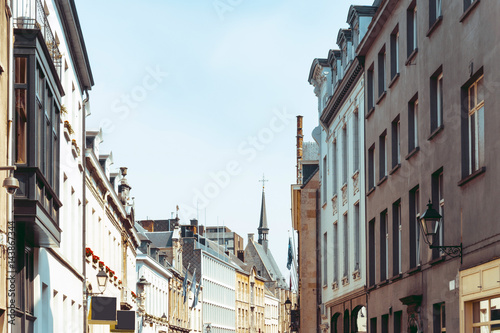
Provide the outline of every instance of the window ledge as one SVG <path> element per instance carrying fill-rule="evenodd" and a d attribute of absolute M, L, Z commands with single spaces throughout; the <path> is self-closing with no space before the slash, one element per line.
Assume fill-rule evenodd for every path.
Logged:
<path fill-rule="evenodd" d="M 411 63 L 414 59 L 416 56 L 418 52 L 418 48 L 415 48 L 408 57 L 405 63 L 405 66 L 411 65 Z"/>
<path fill-rule="evenodd" d="M 325 209 L 327 205 L 327 202 L 324 202 L 322 206 L 322 209 Z"/>
<path fill-rule="evenodd" d="M 377 285 L 375 284 L 372 285 L 367 288 L 367 290 L 368 292 L 373 290 L 377 288 Z"/>
<path fill-rule="evenodd" d="M 400 73 L 396 73 L 390 82 L 388 86 L 388 88 L 391 88 L 398 80 L 400 76 Z"/>
<path fill-rule="evenodd" d="M 327 284 L 323 285 L 323 289 L 327 289 L 327 285 L 325 285 Z"/>
<path fill-rule="evenodd" d="M 435 265 L 440 263 L 444 261 L 445 259 L 445 255 L 442 255 L 434 259 L 429 262 L 430 265 Z"/>
<path fill-rule="evenodd" d="M 419 265 L 415 267 L 410 269 L 407 273 L 410 275 L 414 274 L 421 271 L 421 266 Z"/>
<path fill-rule="evenodd" d="M 391 278 L 390 281 L 392 282 L 402 279 L 403 275 L 404 274 L 400 273 L 396 275 Z"/>
<path fill-rule="evenodd" d="M 401 165 L 399 162 L 398 164 L 393 167 L 389 173 L 391 175 L 396 172 L 396 171 L 400 169 Z"/>
<path fill-rule="evenodd" d="M 430 141 L 436 136 L 444 129 L 444 125 L 441 125 L 435 129 L 430 135 L 427 140 Z"/>
<path fill-rule="evenodd" d="M 377 184 L 377 186 L 379 186 L 385 182 L 388 178 L 388 176 L 386 175 L 382 178 L 381 178 Z"/>
<path fill-rule="evenodd" d="M 390 280 L 386 279 L 382 281 L 377 285 L 380 287 L 381 287 L 388 284 L 390 282 L 388 281 Z"/>
<path fill-rule="evenodd" d="M 470 4 L 468 8 L 467 8 L 459 19 L 459 22 L 463 22 L 475 8 L 479 3 L 482 0 L 475 0 L 474 2 Z"/>
<path fill-rule="evenodd" d="M 384 99 L 386 95 L 386 91 L 384 90 L 380 95 L 377 100 L 376 102 L 376 106 L 377 105 Z"/>
<path fill-rule="evenodd" d="M 462 186 L 474 179 L 485 172 L 486 171 L 486 167 L 483 166 L 471 174 L 467 176 L 458 182 L 457 186 Z"/>
<path fill-rule="evenodd" d="M 375 186 L 373 187 L 368 191 L 366 195 L 367 197 L 373 193 L 375 191 L 376 187 Z"/>
<path fill-rule="evenodd" d="M 420 150 L 418 146 L 414 148 L 405 158 L 405 160 L 409 160 L 412 157 Z"/>
<path fill-rule="evenodd" d="M 438 17 L 437 17 L 433 24 L 430 27 L 427 33 L 426 32 L 426 37 L 429 37 L 435 29 L 437 29 L 438 25 L 439 27 L 440 25 L 443 20 L 443 16 L 441 15 Z"/>
<path fill-rule="evenodd" d="M 371 107 L 369 111 L 368 109 L 368 112 L 365 117 L 365 119 L 367 119 L 374 113 L 375 109 L 375 107 L 372 107 L 372 109 Z"/>

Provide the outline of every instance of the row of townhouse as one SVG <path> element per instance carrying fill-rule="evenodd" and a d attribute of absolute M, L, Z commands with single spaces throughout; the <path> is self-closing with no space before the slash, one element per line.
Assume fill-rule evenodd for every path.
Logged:
<path fill-rule="evenodd" d="M 9 194 L 0 193 L 0 274 L 9 278 L 0 281 L 0 332 L 108 332 L 119 329 L 133 333 L 134 327 L 125 322 L 135 317 L 136 299 L 136 250 L 139 245 L 139 239 L 134 229 L 134 210 L 126 177 L 126 168 L 122 168 L 120 173 L 111 173 L 112 154 L 102 155 L 98 152 L 103 133 L 87 131 L 85 121 L 89 113 L 89 91 L 94 83 L 74 0 L 1 1 L 0 30 L 0 115 L 2 119 L 0 129 L 0 170 L 7 170 L 3 184 Z M 103 299 L 107 301 L 104 312 L 100 306 Z M 102 314 L 109 315 L 111 319 L 98 317 Z"/>
<path fill-rule="evenodd" d="M 245 250 L 237 250 L 237 255 L 225 246 L 225 240 L 218 238 L 211 240 L 204 235 L 204 230 L 213 230 L 218 227 L 200 227 L 197 220 L 191 220 L 189 225 L 181 225 L 179 219 L 138 221 L 136 227 L 141 243 L 138 253 L 137 269 L 139 309 L 137 315 L 139 327 L 146 327 L 140 332 L 162 332 L 167 330 L 174 332 L 240 332 L 269 333 L 290 332 L 290 320 L 285 308 L 286 301 L 296 302 L 295 296 L 286 284 L 267 246 L 267 223 L 265 213 L 265 201 L 263 196 L 263 206 L 259 231 L 261 242 L 254 242 L 253 234 L 249 234 L 249 242 Z M 153 280 L 162 281 L 163 286 L 169 286 L 170 290 L 167 297 L 158 297 L 156 290 L 163 289 Z M 234 239 L 242 238 L 234 233 Z"/>
<path fill-rule="evenodd" d="M 494 218 L 500 212 L 497 204 L 500 138 L 495 128 L 500 119 L 495 110 L 500 102 L 496 89 L 500 74 L 496 59 L 500 52 L 499 22 L 500 3 L 475 0 L 452 1 L 428 0 L 375 0 L 372 6 L 351 6 L 347 18 L 348 28 L 339 30 L 337 41 L 339 50 L 330 50 L 327 58 L 314 60 L 308 77 L 318 99 L 319 126 L 312 133 L 315 143 L 303 143 L 302 118 L 298 118 L 297 147 L 297 184 L 292 185 L 293 225 L 299 236 L 299 282 L 300 330 L 310 332 L 494 332 L 500 324 L 500 227 Z M 305 255 L 313 251 L 317 253 L 316 259 Z"/>

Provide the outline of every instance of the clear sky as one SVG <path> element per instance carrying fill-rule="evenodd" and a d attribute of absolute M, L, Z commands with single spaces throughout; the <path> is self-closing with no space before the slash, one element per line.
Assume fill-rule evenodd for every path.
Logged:
<path fill-rule="evenodd" d="M 101 153 L 113 152 L 114 168 L 128 166 L 128 177 L 136 204 L 136 219 L 168 219 L 179 205 L 181 224 L 198 216 L 201 224 L 211 225 L 224 224 L 247 240 L 247 233 L 257 233 L 260 211 L 262 186 L 258 181 L 266 174 L 266 200 L 270 248 L 286 280 L 289 275 L 286 269 L 288 234 L 291 230 L 290 185 L 295 183 L 296 147 L 296 115 L 303 115 L 305 140 L 310 142 L 312 129 L 318 124 L 317 100 L 307 80 L 313 58 L 326 58 L 329 49 L 337 49 L 336 40 L 339 28 L 347 28 L 346 18 L 351 1 L 329 0 L 145 0 L 141 1 L 123 0 L 76 0 L 77 7 L 95 82 L 90 95 L 91 114 L 87 119 L 87 130 L 102 128 L 104 135 Z M 356 0 L 356 5 L 371 5 L 374 0 Z"/>

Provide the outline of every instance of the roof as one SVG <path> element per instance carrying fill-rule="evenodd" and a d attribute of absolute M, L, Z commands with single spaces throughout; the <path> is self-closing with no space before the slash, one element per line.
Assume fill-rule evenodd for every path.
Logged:
<path fill-rule="evenodd" d="M 263 188 L 262 194 L 262 198 L 261 211 L 260 217 L 259 230 L 264 229 L 268 229 L 267 217 L 266 212 L 265 197 L 265 193 Z"/>
<path fill-rule="evenodd" d="M 160 248 L 165 248 L 172 247 L 172 232 L 145 232 L 144 234 L 150 239 L 155 247 Z"/>
<path fill-rule="evenodd" d="M 282 276 L 281 272 L 278 267 L 270 250 L 265 251 L 263 246 L 261 244 L 254 242 L 250 242 L 249 245 L 251 244 L 255 247 L 256 251 L 260 258 L 262 262 L 268 271 L 271 276 L 272 273 L 272 280 L 276 281 L 279 287 L 287 289 L 288 287 L 284 281 L 284 277 Z"/>

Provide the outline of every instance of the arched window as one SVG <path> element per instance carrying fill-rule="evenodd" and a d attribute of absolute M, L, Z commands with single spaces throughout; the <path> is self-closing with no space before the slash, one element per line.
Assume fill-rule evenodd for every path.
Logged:
<path fill-rule="evenodd" d="M 331 333 L 339 333 L 338 326 L 339 317 L 342 315 L 340 313 L 336 313 L 332 316 L 331 323 Z"/>

